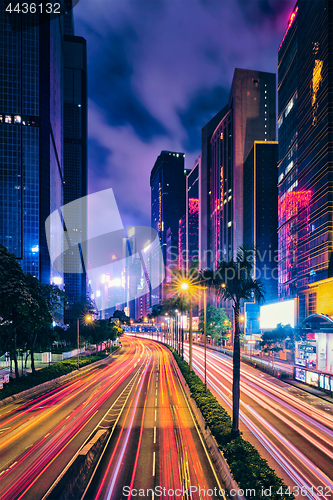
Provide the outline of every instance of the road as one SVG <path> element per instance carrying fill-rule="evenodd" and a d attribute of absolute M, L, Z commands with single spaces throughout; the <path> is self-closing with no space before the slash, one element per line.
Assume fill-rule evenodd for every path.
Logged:
<path fill-rule="evenodd" d="M 270 465 L 287 484 L 297 496 L 313 499 L 333 499 L 333 405 L 319 398 L 242 363 L 241 368 L 241 385 L 240 426 L 245 438 L 253 444 L 268 461 Z M 231 414 L 232 400 L 232 358 L 207 349 L 207 376 L 208 386 L 217 397 L 220 402 Z M 193 346 L 193 369 L 203 378 L 204 351 L 202 347 Z M 188 346 L 185 346 L 185 358 L 188 359 Z"/>
<path fill-rule="evenodd" d="M 200 486 L 203 490 L 223 488 L 215 473 L 174 370 L 169 352 L 154 342 L 124 337 L 122 350 L 116 355 L 114 361 L 101 366 L 83 370 L 78 376 L 51 390 L 0 408 L 0 500 L 32 500 L 52 498 L 53 487 L 62 477 L 71 461 L 85 444 L 93 432 L 107 424 L 113 431 L 84 497 L 88 499 L 129 497 L 130 489 L 164 487 L 168 489 L 180 489 L 192 486 L 191 499 L 202 498 L 194 489 Z"/>

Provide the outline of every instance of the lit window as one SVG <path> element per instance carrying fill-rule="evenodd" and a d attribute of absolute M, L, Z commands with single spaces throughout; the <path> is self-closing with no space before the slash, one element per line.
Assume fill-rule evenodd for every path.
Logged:
<path fill-rule="evenodd" d="M 5 123 L 12 123 L 12 117 L 9 115 L 5 115 Z"/>
<path fill-rule="evenodd" d="M 0 123 L 3 123 L 3 115 L 0 115 Z"/>
<path fill-rule="evenodd" d="M 296 99 L 296 96 L 293 96 L 291 100 L 289 102 L 286 108 L 285 112 L 284 114 L 286 118 L 287 116 L 293 107 Z"/>
<path fill-rule="evenodd" d="M 265 107 L 267 107 L 267 104 L 265 104 Z"/>
<path fill-rule="evenodd" d="M 17 115 L 15 115 L 14 118 L 14 123 L 16 123 L 20 124 L 21 122 L 21 116 Z"/>
<path fill-rule="evenodd" d="M 228 227 L 231 227 L 232 225 L 232 221 L 229 221 L 228 223 Z"/>
<path fill-rule="evenodd" d="M 101 294 L 99 290 L 97 290 L 96 293 L 96 297 L 100 297 Z"/>
<path fill-rule="evenodd" d="M 179 154 L 176 154 L 176 157 L 179 157 Z"/>

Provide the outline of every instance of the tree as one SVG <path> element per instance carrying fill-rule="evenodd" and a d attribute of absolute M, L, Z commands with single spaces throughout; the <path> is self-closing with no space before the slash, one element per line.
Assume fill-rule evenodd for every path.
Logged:
<path fill-rule="evenodd" d="M 287 339 L 295 339 L 294 329 L 289 325 L 283 326 L 280 322 L 275 330 L 269 331 L 264 332 L 262 336 L 261 345 L 262 351 L 270 354 L 272 358 L 272 367 L 274 370 L 274 353 L 282 350 L 282 343 Z"/>
<path fill-rule="evenodd" d="M 209 335 L 217 341 L 221 339 L 226 340 L 227 338 L 227 331 L 231 326 L 230 320 L 226 314 L 224 309 L 218 308 L 212 305 L 208 305 L 206 312 L 206 331 L 208 335 Z M 204 322 L 203 324 L 204 316 L 204 311 L 201 309 L 199 317 L 199 330 L 203 332 L 204 326 Z"/>
<path fill-rule="evenodd" d="M 25 274 L 25 279 L 30 293 L 33 299 L 30 309 L 28 317 L 22 326 L 22 330 L 25 334 L 30 351 L 31 359 L 31 365 L 32 373 L 35 374 L 34 354 L 38 336 L 43 334 L 44 341 L 50 343 L 53 339 L 51 327 L 54 320 L 59 318 L 64 303 L 65 297 L 64 292 L 54 285 L 43 284 L 36 278 L 29 274 Z"/>
<path fill-rule="evenodd" d="M 113 318 L 119 320 L 120 324 L 123 324 L 130 325 L 130 317 L 126 315 L 124 311 L 122 310 L 115 310 L 113 314 Z"/>
<path fill-rule="evenodd" d="M 260 280 L 257 280 L 252 277 L 254 266 L 254 262 L 257 255 L 257 250 L 253 247 L 240 246 L 237 251 L 236 258 L 228 261 L 224 260 L 219 263 L 216 271 L 208 270 L 201 272 L 201 279 L 205 281 L 207 285 L 215 288 L 216 294 L 224 300 L 230 300 L 233 308 L 235 329 L 234 334 L 233 363 L 233 384 L 232 388 L 233 400 L 233 409 L 232 436 L 236 438 L 239 434 L 239 411 L 240 389 L 240 327 L 239 318 L 241 305 L 243 301 L 248 301 L 254 299 L 259 303 L 264 302 L 264 287 Z"/>
<path fill-rule="evenodd" d="M 28 319 L 32 308 L 38 307 L 35 300 L 31 295 L 27 281 L 26 276 L 18 262 L 15 255 L 9 252 L 6 247 L 0 244 L 0 322 L 2 334 L 0 349 L 2 353 L 9 351 L 14 362 L 15 370 L 15 377 L 19 377 L 17 354 L 18 341 L 23 342 L 22 336 L 18 338 L 22 327 Z"/>

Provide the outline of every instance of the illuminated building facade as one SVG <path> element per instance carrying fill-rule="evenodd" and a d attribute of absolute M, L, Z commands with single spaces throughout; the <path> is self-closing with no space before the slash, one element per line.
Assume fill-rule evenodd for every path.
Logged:
<path fill-rule="evenodd" d="M 272 301 L 278 298 L 278 238 L 277 234 L 278 222 L 278 204 L 277 173 L 278 143 L 274 141 L 255 141 L 244 163 L 244 212 L 243 226 L 244 234 L 244 245 L 256 245 L 258 253 L 255 263 L 256 277 L 260 279 L 264 285 L 266 293 L 265 297 L 266 301 Z"/>
<path fill-rule="evenodd" d="M 333 32 L 333 4 L 328 0 L 314 2 L 310 0 L 299 0 L 288 22 L 287 29 L 279 48 L 278 77 L 278 123 L 279 145 L 278 181 L 279 199 L 279 294 L 281 298 L 299 297 L 299 319 L 303 319 L 314 310 L 315 296 L 313 284 L 333 276 L 333 260 L 332 256 L 333 236 L 333 225 L 332 148 L 333 144 L 332 131 L 332 116 L 333 94 L 332 78 L 333 66 L 331 43 Z"/>
<path fill-rule="evenodd" d="M 162 151 L 158 157 L 152 170 L 150 178 L 151 194 L 151 225 L 158 233 L 162 249 L 163 258 L 164 262 L 160 263 L 162 267 L 167 261 L 167 230 L 170 229 L 170 236 L 168 261 L 172 265 L 178 265 L 178 241 L 179 221 L 185 213 L 185 198 L 186 176 L 187 172 L 184 168 L 184 162 L 185 154 L 178 152 Z M 158 304 L 162 299 L 162 284 L 158 290 L 153 290 L 151 305 Z"/>
<path fill-rule="evenodd" d="M 243 231 L 243 163 L 255 141 L 275 141 L 276 131 L 275 74 L 250 70 L 236 69 L 234 75 L 228 103 L 202 130 L 201 197 L 201 220 L 200 263 L 202 267 L 215 267 L 220 260 L 233 257 L 238 247 L 242 245 L 244 236 Z"/>

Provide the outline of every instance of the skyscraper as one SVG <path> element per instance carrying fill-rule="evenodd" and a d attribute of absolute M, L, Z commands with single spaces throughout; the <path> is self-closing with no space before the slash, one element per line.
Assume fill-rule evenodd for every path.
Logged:
<path fill-rule="evenodd" d="M 64 277 L 51 268 L 45 232 L 45 221 L 51 212 L 59 208 L 63 202 L 63 174 L 62 97 L 63 92 L 62 77 L 63 73 L 62 30 L 63 16 L 40 26 L 30 27 L 32 14 L 17 13 L 21 30 L 13 31 L 6 12 L 3 8 L 0 14 L 0 154 L 1 159 L 0 170 L 0 241 L 17 256 L 24 270 L 46 282 L 62 283 Z M 62 238 L 51 229 L 53 246 L 61 246 Z"/>
<path fill-rule="evenodd" d="M 167 249 L 167 230 L 170 229 L 170 255 L 168 255 L 168 261 L 177 266 L 178 262 L 178 239 L 179 221 L 185 213 L 185 202 L 186 170 L 184 170 L 184 154 L 178 152 L 162 151 L 158 157 L 151 172 L 150 180 L 151 192 L 151 225 L 158 233 L 162 249 L 164 263 L 160 263 L 162 266 L 167 260 L 166 247 Z M 158 293 L 154 291 L 152 305 L 159 303 L 163 295 L 161 286 Z"/>
<path fill-rule="evenodd" d="M 199 200 L 200 196 L 199 192 L 200 184 L 201 156 L 195 161 L 195 165 L 186 178 L 186 261 L 187 269 L 194 260 L 198 260 L 199 254 L 199 241 L 200 237 L 199 224 Z"/>
<path fill-rule="evenodd" d="M 231 258 L 244 240 L 243 217 L 243 164 L 252 146 L 255 141 L 274 141 L 276 133 L 275 74 L 249 70 L 236 69 L 234 75 L 228 103 L 202 130 L 201 203 L 200 225 L 202 235 L 200 245 L 200 259 L 201 267 L 215 267 L 220 260 Z"/>
<path fill-rule="evenodd" d="M 256 277 L 260 279 L 264 285 L 266 302 L 276 300 L 278 296 L 278 271 L 277 267 L 278 257 L 278 238 L 277 234 L 278 220 L 277 162 L 278 154 L 278 143 L 274 141 L 255 141 L 244 163 L 243 201 L 244 205 L 243 216 L 243 243 L 248 246 L 254 244 L 257 249 L 257 255 L 255 261 Z"/>
<path fill-rule="evenodd" d="M 81 37 L 74 36 L 73 25 L 71 21 L 71 10 L 66 16 L 64 42 L 64 115 L 63 119 L 64 149 L 64 205 L 87 195 L 87 70 L 86 41 Z M 75 302 L 84 299 L 86 295 L 86 273 L 64 273 L 65 291 L 70 305 Z M 87 240 L 87 218 L 86 207 L 83 203 L 77 205 L 77 210 L 71 212 L 70 226 L 77 229 L 77 243 Z M 71 315 L 71 307 L 65 313 L 65 319 Z M 72 244 L 74 244 L 75 235 L 72 231 Z"/>
<path fill-rule="evenodd" d="M 328 308 L 323 304 L 317 304 L 317 291 L 323 281 L 327 287 L 327 280 L 333 277 L 333 222 L 332 218 L 333 208 L 332 120 L 333 94 L 332 76 L 333 70 L 332 48 L 333 26 L 333 6 L 331 1 L 327 0 L 316 2 L 309 0 L 299 0 L 288 22 L 287 29 L 279 48 L 278 59 L 278 113 L 279 159 L 278 175 L 279 199 L 279 292 L 280 298 L 299 297 L 299 314 L 300 320 L 312 312 L 329 312 L 332 307 Z"/>

